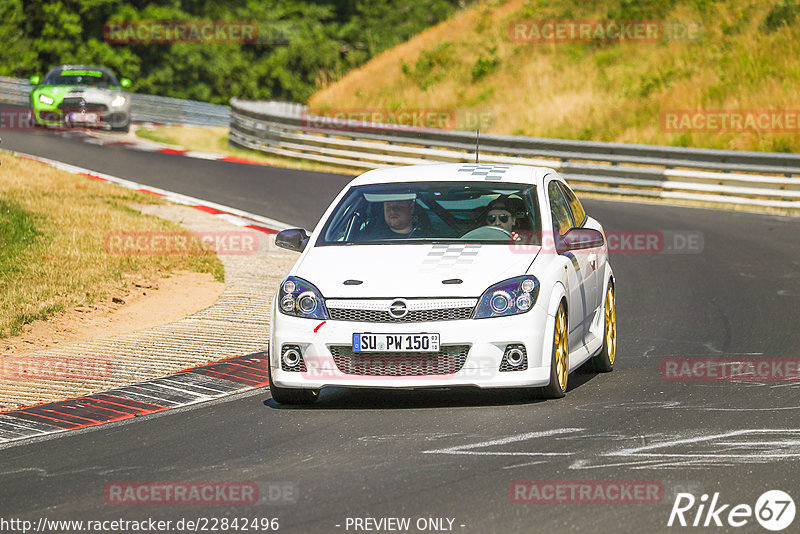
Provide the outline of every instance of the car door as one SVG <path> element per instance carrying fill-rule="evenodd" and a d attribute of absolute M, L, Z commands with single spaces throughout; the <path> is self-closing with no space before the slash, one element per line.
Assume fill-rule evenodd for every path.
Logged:
<path fill-rule="evenodd" d="M 586 290 L 585 281 L 590 269 L 587 255 L 584 250 L 583 251 L 565 252 L 561 255 L 570 260 L 565 264 L 567 277 L 568 311 L 568 322 L 569 332 L 568 339 L 570 352 L 583 345 L 588 328 L 586 317 L 591 305 L 587 300 L 588 296 Z M 553 236 L 556 243 L 573 227 L 575 226 L 571 210 L 558 181 L 554 179 L 550 181 L 547 187 L 548 197 L 553 224 Z"/>
<path fill-rule="evenodd" d="M 587 251 L 578 251 L 574 254 L 579 254 L 586 255 L 588 262 L 588 271 L 584 282 L 585 287 L 587 307 L 586 313 L 587 317 L 587 330 L 591 321 L 594 311 L 600 306 L 600 296 L 602 292 L 599 269 L 600 259 L 596 251 L 585 250 Z M 586 227 L 588 218 L 584 209 L 577 197 L 568 185 L 562 181 L 558 183 L 571 210 L 575 227 Z"/>

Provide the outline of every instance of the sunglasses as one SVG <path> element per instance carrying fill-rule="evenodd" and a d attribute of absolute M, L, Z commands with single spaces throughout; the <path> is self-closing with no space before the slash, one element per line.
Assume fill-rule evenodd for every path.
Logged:
<path fill-rule="evenodd" d="M 492 223 L 496 222 L 494 221 L 499 218 L 500 222 L 505 223 L 509 221 L 510 216 L 506 214 L 502 214 L 500 215 L 488 215 L 487 218 L 487 222 Z"/>

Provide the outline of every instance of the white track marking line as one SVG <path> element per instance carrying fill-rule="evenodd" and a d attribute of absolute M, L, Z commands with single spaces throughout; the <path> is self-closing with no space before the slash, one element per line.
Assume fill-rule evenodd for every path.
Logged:
<path fill-rule="evenodd" d="M 563 434 L 580 432 L 585 429 L 580 428 L 566 428 L 544 431 L 531 432 L 473 444 L 461 445 L 447 448 L 422 451 L 423 454 L 442 454 L 508 456 L 566 456 L 574 454 L 570 452 L 555 452 L 551 453 L 539 452 L 513 452 L 475 451 L 474 449 L 508 444 L 536 438 L 546 437 Z"/>

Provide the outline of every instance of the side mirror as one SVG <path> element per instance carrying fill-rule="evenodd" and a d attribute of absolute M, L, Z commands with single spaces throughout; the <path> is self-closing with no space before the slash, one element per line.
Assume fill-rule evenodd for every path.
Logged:
<path fill-rule="evenodd" d="M 120 81 L 121 86 L 124 88 L 128 88 L 130 87 L 132 83 L 130 79 L 126 78 L 121 78 Z"/>
<path fill-rule="evenodd" d="M 39 75 L 35 75 L 30 78 L 30 83 L 33 85 L 37 85 L 39 84 L 41 79 Z"/>
<path fill-rule="evenodd" d="M 304 229 L 295 228 L 284 230 L 278 233 L 275 238 L 275 244 L 279 247 L 299 252 L 303 251 L 309 241 L 309 237 Z"/>
<path fill-rule="evenodd" d="M 604 242 L 602 233 L 598 230 L 586 228 L 572 228 L 560 239 L 561 243 L 559 252 L 561 253 L 573 250 L 578 250 L 596 248 L 603 246 Z"/>

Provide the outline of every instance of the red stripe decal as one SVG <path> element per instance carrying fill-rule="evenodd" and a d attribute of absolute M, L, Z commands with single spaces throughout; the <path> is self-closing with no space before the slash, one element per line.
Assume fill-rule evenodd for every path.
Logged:
<path fill-rule="evenodd" d="M 242 384 L 248 386 L 257 387 L 268 384 L 266 378 L 262 380 L 256 380 L 245 378 L 240 376 L 232 375 L 210 369 L 196 369 L 194 372 Z"/>
<path fill-rule="evenodd" d="M 144 414 L 160 411 L 166 409 L 165 407 L 125 398 L 115 396 L 108 394 L 100 393 L 92 396 L 92 398 L 131 409 L 138 410 L 139 413 Z"/>
<path fill-rule="evenodd" d="M 195 205 L 194 208 L 207 213 L 215 215 L 222 214 L 226 214 L 226 212 L 207 206 L 199 205 Z"/>
<path fill-rule="evenodd" d="M 69 429 L 78 428 L 75 424 L 58 419 L 25 411 L 17 411 L 13 412 L 7 412 L 3 414 L 22 419 L 49 425 L 64 429 Z"/>
<path fill-rule="evenodd" d="M 63 412 L 71 414 L 74 412 L 77 415 L 84 413 L 92 415 L 94 420 L 98 418 L 93 416 L 101 416 L 106 420 L 110 418 L 120 418 L 120 416 L 129 416 L 129 413 L 121 412 L 107 407 L 99 406 L 97 402 L 92 399 L 87 398 L 85 399 L 77 399 L 58 403 L 56 407 L 61 408 L 67 408 L 70 410 Z"/>
<path fill-rule="evenodd" d="M 138 192 L 150 194 L 164 198 L 167 196 L 164 194 L 158 193 L 150 190 L 144 189 L 137 189 L 136 191 Z"/>
<path fill-rule="evenodd" d="M 268 234 L 276 234 L 279 232 L 276 230 L 267 228 L 253 225 L 245 225 L 245 228 L 247 228 L 258 231 Z"/>
<path fill-rule="evenodd" d="M 269 164 L 265 163 L 238 157 L 232 156 L 226 156 L 219 158 L 219 162 L 220 161 L 249 164 L 253 165 L 270 166 Z"/>
<path fill-rule="evenodd" d="M 105 182 L 109 181 L 107 179 L 94 175 L 87 173 L 81 173 L 79 174 L 90 178 L 96 180 Z"/>

